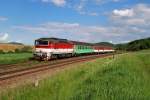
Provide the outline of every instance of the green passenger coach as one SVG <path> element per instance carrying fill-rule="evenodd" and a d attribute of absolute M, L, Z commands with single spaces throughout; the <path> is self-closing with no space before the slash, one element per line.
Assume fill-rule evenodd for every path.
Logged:
<path fill-rule="evenodd" d="M 74 53 L 77 54 L 90 53 L 94 53 L 94 50 L 91 44 L 87 43 L 77 42 L 73 42 L 74 44 Z"/>

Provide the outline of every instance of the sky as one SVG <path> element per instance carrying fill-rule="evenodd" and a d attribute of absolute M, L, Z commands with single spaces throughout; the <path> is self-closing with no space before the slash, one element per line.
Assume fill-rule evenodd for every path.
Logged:
<path fill-rule="evenodd" d="M 0 42 L 21 42 L 21 43 L 33 45 L 35 39 L 43 37 L 55 37 L 84 42 L 89 42 L 93 43 L 98 42 L 124 43 L 137 39 L 143 38 L 150 37 L 150 0 L 0 0 Z"/>

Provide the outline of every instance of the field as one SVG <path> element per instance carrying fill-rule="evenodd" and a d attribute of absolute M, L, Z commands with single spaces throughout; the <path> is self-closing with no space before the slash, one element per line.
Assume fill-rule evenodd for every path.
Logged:
<path fill-rule="evenodd" d="M 20 45 L 10 44 L 4 44 L 0 43 L 0 50 L 2 50 L 6 52 L 11 51 L 15 51 L 15 49 L 19 49 L 24 47 L 24 45 Z"/>
<path fill-rule="evenodd" d="M 10 53 L 8 54 L 0 54 L 0 64 L 9 64 L 18 63 L 26 61 L 31 57 L 32 57 L 32 53 Z"/>
<path fill-rule="evenodd" d="M 37 87 L 33 86 L 33 84 L 29 84 L 25 86 L 18 87 L 15 89 L 7 90 L 4 92 L 0 94 L 0 100 L 150 100 L 150 50 L 147 50 L 143 51 L 123 54 L 121 55 L 116 55 L 114 59 L 112 58 L 101 58 L 94 61 L 81 64 L 72 65 L 72 66 L 76 66 L 78 67 L 73 67 L 71 68 L 58 73 L 52 77 L 50 77 L 39 82 L 39 86 Z"/>

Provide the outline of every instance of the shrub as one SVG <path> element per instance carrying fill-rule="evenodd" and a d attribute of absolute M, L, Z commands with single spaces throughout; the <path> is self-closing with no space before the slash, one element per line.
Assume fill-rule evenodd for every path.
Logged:
<path fill-rule="evenodd" d="M 20 49 L 15 49 L 15 53 L 20 53 Z"/>
<path fill-rule="evenodd" d="M 2 50 L 0 50 L 0 54 L 4 54 L 5 52 Z"/>
<path fill-rule="evenodd" d="M 21 52 L 30 52 L 28 53 L 32 52 L 32 47 L 28 46 L 24 46 L 20 51 Z"/>
<path fill-rule="evenodd" d="M 9 51 L 6 53 L 15 53 L 13 51 Z"/>

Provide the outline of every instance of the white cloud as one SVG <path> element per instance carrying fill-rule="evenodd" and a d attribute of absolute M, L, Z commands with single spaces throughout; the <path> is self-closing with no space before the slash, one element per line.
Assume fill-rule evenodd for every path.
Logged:
<path fill-rule="evenodd" d="M 64 0 L 51 0 L 51 2 L 57 6 L 60 6 L 61 7 L 65 5 L 66 3 L 66 1 Z"/>
<path fill-rule="evenodd" d="M 104 28 L 96 26 L 84 26 L 77 23 L 68 23 L 52 22 L 48 22 L 50 23 L 46 23 L 35 26 L 18 26 L 14 27 L 17 28 L 33 32 L 34 33 L 67 33 L 82 34 L 88 34 L 92 32 L 95 33 L 101 32 L 103 31 L 104 33 L 105 29 Z"/>
<path fill-rule="evenodd" d="M 144 4 L 136 4 L 138 5 L 134 5 L 133 7 L 121 9 L 117 9 L 113 10 L 110 16 L 111 25 L 112 25 L 120 30 L 120 32 L 124 34 L 124 35 L 121 36 L 127 37 L 125 39 L 129 40 L 129 38 L 133 38 L 135 39 L 147 37 L 150 37 L 150 5 Z"/>
<path fill-rule="evenodd" d="M 145 4 L 138 4 L 133 7 L 129 9 L 120 10 L 116 9 L 112 12 L 111 18 L 113 21 L 113 22 L 122 24 L 127 25 L 143 26 L 145 26 L 145 27 L 150 25 L 150 6 L 149 6 Z"/>
<path fill-rule="evenodd" d="M 102 4 L 113 2 L 119 2 L 122 0 L 77 0 L 77 2 L 73 2 L 72 4 L 72 0 L 40 0 L 44 3 L 52 3 L 57 6 L 60 7 L 64 7 L 66 4 L 66 7 L 71 8 L 77 11 L 79 14 L 84 15 L 92 16 L 96 16 L 100 15 L 100 13 L 95 11 L 90 11 L 90 9 L 89 5 L 90 3 L 95 5 L 93 6 L 98 6 Z"/>
<path fill-rule="evenodd" d="M 80 14 L 83 15 L 96 16 L 100 15 L 96 12 L 85 10 L 85 9 L 87 5 L 88 0 L 80 0 L 80 3 L 73 8 Z"/>
<path fill-rule="evenodd" d="M 86 12 L 85 13 L 84 8 L 86 5 L 86 1 L 88 0 L 80 0 L 80 3 L 74 7 L 77 12 L 81 14 L 85 14 Z"/>
<path fill-rule="evenodd" d="M 113 12 L 114 16 L 125 17 L 132 17 L 134 14 L 132 9 L 128 9 L 120 10 L 115 9 Z"/>
<path fill-rule="evenodd" d="M 107 26 L 94 26 L 82 25 L 78 23 L 69 23 L 55 22 L 51 22 L 39 24 L 33 26 L 28 25 L 22 26 L 15 26 L 16 31 L 17 30 L 21 30 L 33 33 L 40 33 L 42 37 L 43 36 L 51 37 L 51 36 L 55 37 L 71 39 L 72 40 L 76 40 L 90 42 L 108 41 L 112 41 L 114 43 L 119 43 L 125 41 L 129 41 L 135 39 L 142 38 L 150 36 L 150 6 L 149 6 L 145 4 L 138 4 L 134 6 L 129 8 L 117 9 L 113 10 L 109 16 L 111 18 L 109 26 L 107 23 Z M 86 12 L 82 9 L 86 6 L 83 5 L 78 7 L 79 11 L 87 15 L 90 14 L 94 16 L 97 16 L 97 12 L 93 13 Z"/>
<path fill-rule="evenodd" d="M 112 2 L 116 2 L 114 3 L 119 2 L 124 1 L 122 0 L 93 0 L 96 4 L 100 5 Z"/>
<path fill-rule="evenodd" d="M 66 2 L 65 0 L 42 0 L 42 2 L 48 3 L 52 3 L 57 6 L 60 7 L 61 7 L 65 6 Z"/>
<path fill-rule="evenodd" d="M 8 18 L 1 16 L 0 17 L 0 21 L 7 21 L 8 19 Z"/>
<path fill-rule="evenodd" d="M 73 40 L 76 40 L 90 42 L 94 42 L 99 40 L 103 40 L 104 38 L 102 37 L 109 38 L 113 36 L 117 36 L 121 34 L 117 34 L 116 31 L 114 31 L 113 27 L 109 27 L 109 30 L 107 27 L 97 26 L 91 26 L 81 25 L 77 23 L 66 23 L 54 22 L 50 22 L 48 23 L 41 24 L 34 26 L 15 26 L 15 30 L 16 29 L 27 31 L 33 33 L 47 34 L 48 36 L 64 38 L 66 37 L 62 37 L 62 35 L 65 36 L 67 35 L 67 38 L 69 38 Z"/>
<path fill-rule="evenodd" d="M 0 33 L 0 42 L 4 42 L 7 41 L 8 37 L 9 37 L 8 33 Z"/>
<path fill-rule="evenodd" d="M 133 26 L 123 26 L 119 24 L 118 26 L 113 25 L 109 26 L 92 26 L 82 25 L 78 23 L 69 23 L 53 22 L 49 22 L 47 23 L 39 24 L 35 26 L 15 26 L 14 28 L 17 30 L 21 30 L 29 32 L 36 34 L 40 34 L 43 36 L 54 37 L 65 38 L 73 40 L 77 40 L 81 41 L 90 42 L 109 41 L 111 41 L 117 43 L 123 41 L 136 39 L 140 37 L 146 37 L 149 35 L 150 37 L 150 34 L 148 33 L 146 33 L 150 31 L 150 29 L 145 30 L 144 28 L 140 29 L 139 27 Z"/>
<path fill-rule="evenodd" d="M 93 16 L 98 16 L 99 14 L 95 12 L 89 12 L 91 13 L 87 13 L 88 15 Z"/>

